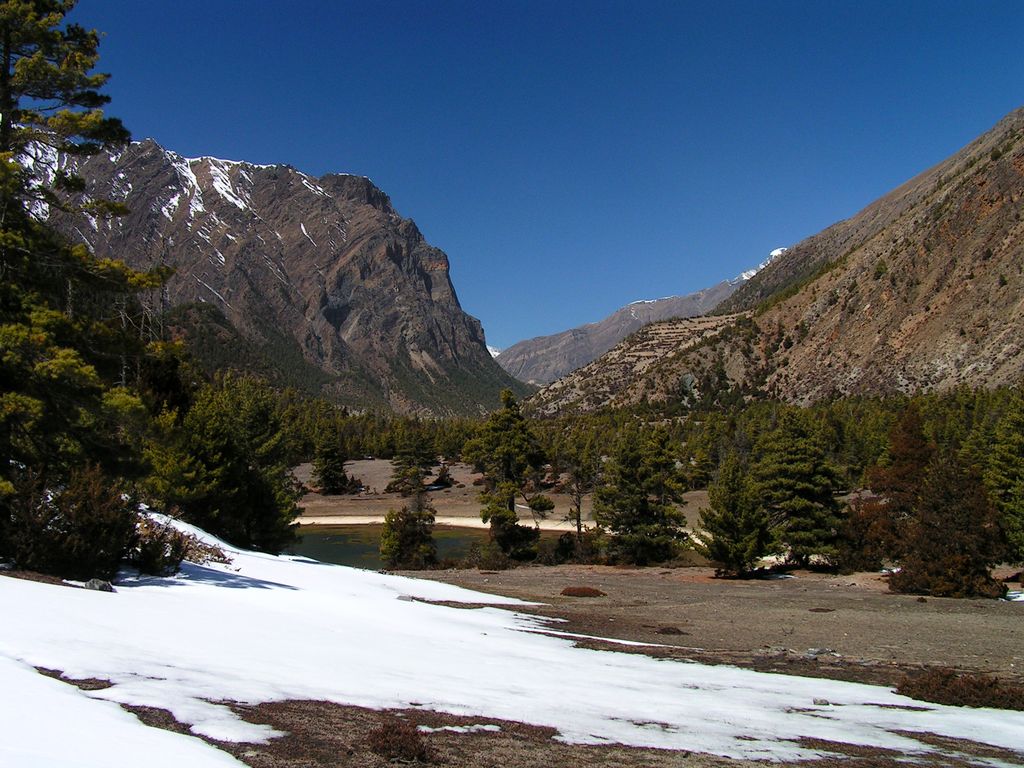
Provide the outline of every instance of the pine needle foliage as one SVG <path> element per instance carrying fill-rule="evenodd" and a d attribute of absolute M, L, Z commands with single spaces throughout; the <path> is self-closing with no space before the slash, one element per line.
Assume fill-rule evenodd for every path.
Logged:
<path fill-rule="evenodd" d="M 840 523 L 839 508 L 834 496 L 839 487 L 839 474 L 828 460 L 826 451 L 818 436 L 811 428 L 804 415 L 794 409 L 786 409 L 780 413 L 775 427 L 761 436 L 755 447 L 756 460 L 752 469 L 755 491 L 771 520 L 775 539 L 791 563 L 806 567 L 814 556 L 829 561 L 834 560 L 837 554 L 836 546 Z"/>
<path fill-rule="evenodd" d="M 630 427 L 622 433 L 613 454 L 605 465 L 603 482 L 594 495 L 594 511 L 596 522 L 611 533 L 607 554 L 612 560 L 643 565 L 671 560 L 686 542 L 685 517 L 677 506 L 685 489 L 685 480 L 670 446 L 668 433 L 662 429 L 643 431 Z"/>
<path fill-rule="evenodd" d="M 997 425 L 984 478 L 985 484 L 990 493 L 992 501 L 1000 515 L 1009 545 L 1009 557 L 1015 562 L 1024 562 L 1024 394 L 1019 388 L 1009 403 L 1003 416 Z"/>
<path fill-rule="evenodd" d="M 759 559 L 768 553 L 771 540 L 771 533 L 768 514 L 756 501 L 748 477 L 748 471 L 734 452 L 725 457 L 709 490 L 710 509 L 703 510 L 701 527 L 692 539 L 695 551 L 717 564 L 716 575 L 739 577 L 749 574 Z"/>

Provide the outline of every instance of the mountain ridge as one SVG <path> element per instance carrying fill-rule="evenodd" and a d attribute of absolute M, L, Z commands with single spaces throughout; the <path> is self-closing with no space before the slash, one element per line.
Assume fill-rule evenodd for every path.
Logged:
<path fill-rule="evenodd" d="M 57 168 L 70 167 L 86 180 L 86 189 L 78 202 L 105 198 L 127 205 L 128 214 L 110 219 L 45 210 L 37 211 L 73 239 L 87 243 L 99 257 L 121 258 L 134 268 L 170 267 L 175 270 L 165 290 L 171 308 L 198 302 L 215 306 L 241 335 L 258 346 L 290 345 L 287 365 L 324 373 L 324 381 L 310 383 L 313 390 L 354 407 L 386 407 L 408 413 L 476 413 L 497 405 L 500 389 L 510 387 L 522 395 L 527 389 L 503 372 L 487 351 L 480 322 L 463 311 L 450 279 L 447 255 L 427 242 L 413 220 L 399 216 L 387 195 L 364 176 L 334 173 L 315 178 L 286 165 L 263 165 L 204 156 L 189 159 L 148 139 L 88 158 L 34 158 Z"/>
<path fill-rule="evenodd" d="M 585 375 L 543 390 L 530 401 L 546 414 L 645 402 L 690 403 L 732 396 L 764 396 L 799 404 L 848 395 L 947 390 L 960 385 L 989 387 L 1016 384 L 1024 377 L 1024 202 L 1024 109 L 1018 109 L 952 156 L 917 175 L 853 215 L 791 247 L 714 309 L 727 325 L 714 339 L 685 349 L 679 344 L 646 346 L 647 364 L 623 380 L 596 389 L 603 357 Z M 613 360 L 629 350 L 608 352 Z"/>
<path fill-rule="evenodd" d="M 777 248 L 771 252 L 765 261 L 733 278 L 685 295 L 669 296 L 657 299 L 633 301 L 600 320 L 560 332 L 521 341 L 499 352 L 496 358 L 499 364 L 514 377 L 529 384 L 544 385 L 552 383 L 575 370 L 584 367 L 608 351 L 625 338 L 650 323 L 675 318 L 697 317 L 710 313 L 734 292 L 787 249 Z"/>

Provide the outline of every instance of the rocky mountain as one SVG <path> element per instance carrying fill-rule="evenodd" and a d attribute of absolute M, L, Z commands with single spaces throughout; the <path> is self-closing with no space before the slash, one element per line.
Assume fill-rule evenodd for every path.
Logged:
<path fill-rule="evenodd" d="M 1020 382 L 1024 374 L 1024 113 L 1023 108 L 1007 116 L 991 130 L 948 159 L 914 178 L 853 216 L 794 246 L 746 283 L 716 309 L 723 324 L 713 337 L 683 350 L 676 342 L 647 347 L 647 365 L 607 387 L 582 381 L 540 391 L 534 401 L 546 411 L 589 410 L 605 404 L 648 401 L 683 402 L 695 398 L 722 398 L 726 393 L 769 396 L 800 404 L 835 396 L 951 389 L 959 385 L 989 387 Z M 613 359 L 607 356 L 593 363 L 599 369 Z M 586 377 L 595 382 L 600 378 L 588 367 Z"/>
<path fill-rule="evenodd" d="M 598 359 L 568 374 L 544 388 L 529 400 L 529 410 L 536 415 L 554 415 L 569 410 L 590 411 L 605 407 L 622 407 L 635 405 L 658 393 L 646 389 L 647 382 L 655 380 L 659 368 L 671 370 L 675 359 L 718 338 L 720 334 L 734 326 L 736 315 L 681 318 L 650 323 L 628 337 Z"/>
<path fill-rule="evenodd" d="M 465 413 L 496 405 L 502 387 L 526 391 L 491 359 L 480 323 L 462 310 L 450 279 L 447 255 L 427 243 L 413 221 L 400 217 L 385 194 L 364 177 L 336 174 L 313 178 L 285 165 L 264 166 L 205 157 L 187 159 L 148 140 L 126 146 L 123 151 L 86 158 L 42 157 L 27 160 L 56 167 L 72 164 L 86 182 L 86 196 L 124 202 L 130 213 L 110 220 L 39 210 L 74 238 L 89 244 L 98 256 L 120 258 L 141 269 L 164 264 L 175 269 L 166 296 L 178 328 L 187 333 L 199 358 L 212 365 L 255 366 L 279 379 L 360 407 L 390 407 L 404 412 Z"/>
<path fill-rule="evenodd" d="M 711 311 L 758 271 L 753 269 L 734 279 L 724 281 L 691 294 L 631 303 L 598 322 L 588 324 L 555 334 L 521 341 L 501 352 L 496 359 L 505 370 L 519 380 L 532 384 L 548 384 L 588 364 L 608 351 L 621 341 L 649 323 L 674 318 L 686 318 L 704 315 Z"/>

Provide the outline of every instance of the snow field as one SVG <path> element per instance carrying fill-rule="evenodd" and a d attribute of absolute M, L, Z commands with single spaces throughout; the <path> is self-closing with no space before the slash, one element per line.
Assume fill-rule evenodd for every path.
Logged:
<path fill-rule="evenodd" d="M 149 768 L 180 768 L 183 764 L 195 768 L 226 768 L 242 766 L 237 760 L 197 739 L 141 725 L 136 717 L 112 703 L 96 701 L 74 687 L 38 674 L 34 669 L 0 655 L 0 720 L 4 725 L 4 735 L 0 747 L 0 765 L 21 768 L 108 768 L 112 765 L 143 765 Z"/>
<path fill-rule="evenodd" d="M 544 633 L 551 625 L 513 609 L 523 603 L 442 584 L 228 548 L 233 564 L 186 565 L 176 578 L 125 578 L 114 595 L 9 579 L 0 579 L 0 615 L 17 618 L 0 633 L 0 670 L 22 669 L 14 678 L 15 703 L 32 677 L 23 664 L 59 669 L 72 678 L 110 679 L 113 687 L 85 694 L 66 688 L 81 706 L 111 712 L 100 699 L 168 709 L 195 733 L 221 740 L 259 742 L 279 735 L 269 728 L 242 722 L 222 702 L 256 703 L 294 699 L 321 700 L 374 708 L 422 708 L 460 715 L 520 721 L 557 728 L 561 741 L 584 744 L 612 743 L 712 753 L 729 757 L 793 761 L 821 754 L 793 742 L 803 737 L 893 749 L 907 753 L 928 752 L 932 747 L 897 732 L 928 732 L 1020 750 L 1024 747 L 1024 713 L 947 707 L 916 702 L 877 686 L 795 677 L 576 648 L 569 639 Z M 433 605 L 420 600 L 503 605 L 477 609 Z M 8 746 L 0 742 L 0 764 L 6 764 Z"/>

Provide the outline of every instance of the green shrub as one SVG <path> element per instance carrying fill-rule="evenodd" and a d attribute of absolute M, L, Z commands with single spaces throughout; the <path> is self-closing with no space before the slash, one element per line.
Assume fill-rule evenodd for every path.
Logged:
<path fill-rule="evenodd" d="M 380 542 L 380 556 L 386 563 L 389 568 L 414 569 L 423 569 L 437 564 L 437 553 L 432 534 L 434 519 L 433 509 L 424 505 L 418 510 L 414 507 L 404 506 L 399 510 L 390 509 L 386 514 Z"/>
<path fill-rule="evenodd" d="M 7 500 L 8 512 L 0 554 L 11 560 L 16 567 L 69 579 L 84 580 L 95 578 L 111 580 L 136 541 L 136 524 L 138 516 L 135 503 L 124 495 L 122 489 L 93 465 L 72 472 L 66 486 L 49 490 L 39 478 L 29 475 Z"/>

